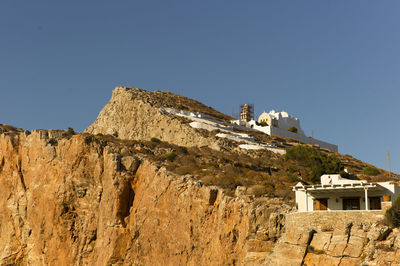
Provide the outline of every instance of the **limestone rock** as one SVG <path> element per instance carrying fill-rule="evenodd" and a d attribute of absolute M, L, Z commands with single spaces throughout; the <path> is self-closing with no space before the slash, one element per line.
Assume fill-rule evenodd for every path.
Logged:
<path fill-rule="evenodd" d="M 266 258 L 276 243 L 268 236 L 279 237 L 284 226 L 282 216 L 291 208 L 278 199 L 266 199 L 256 205 L 245 195 L 229 197 L 216 187 L 207 187 L 187 176 L 180 176 L 169 172 L 161 165 L 124 146 L 98 141 L 91 135 L 81 134 L 67 137 L 47 131 L 34 131 L 30 135 L 21 133 L 14 135 L 0 134 L 0 189 L 0 265 L 7 265 L 165 265 L 222 265 L 239 264 L 245 261 L 257 263 Z"/>
<path fill-rule="evenodd" d="M 208 135 L 208 132 L 202 132 L 192 127 L 181 118 L 164 112 L 159 108 L 164 107 L 172 107 L 186 109 L 192 106 L 199 111 L 209 113 L 216 117 L 223 119 L 228 119 L 228 117 L 200 103 L 184 97 L 165 92 L 151 92 L 134 88 L 118 87 L 113 90 L 111 99 L 101 111 L 95 122 L 87 128 L 85 132 L 93 134 L 104 134 L 115 135 L 122 139 L 143 140 L 148 140 L 155 138 L 182 146 L 208 146 L 215 149 L 219 149 L 219 144 L 222 140 Z M 190 104 L 184 105 L 184 101 L 189 101 Z"/>

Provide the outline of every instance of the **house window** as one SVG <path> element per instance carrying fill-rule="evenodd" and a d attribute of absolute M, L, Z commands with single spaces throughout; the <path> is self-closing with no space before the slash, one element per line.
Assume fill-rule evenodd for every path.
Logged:
<path fill-rule="evenodd" d="M 380 197 L 369 197 L 369 209 L 372 210 L 380 210 L 381 208 L 381 201 Z"/>
<path fill-rule="evenodd" d="M 316 210 L 327 210 L 328 208 L 328 199 L 326 198 L 322 199 L 314 199 L 313 203 L 314 207 L 313 209 Z"/>
<path fill-rule="evenodd" d="M 360 210 L 360 198 L 358 197 L 354 198 L 344 198 L 343 201 L 343 210 Z"/>

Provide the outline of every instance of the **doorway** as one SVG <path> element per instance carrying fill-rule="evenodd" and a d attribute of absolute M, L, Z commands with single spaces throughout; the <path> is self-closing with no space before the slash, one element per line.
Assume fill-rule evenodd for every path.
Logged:
<path fill-rule="evenodd" d="M 343 198 L 343 210 L 360 210 L 360 198 L 358 197 L 354 198 Z"/>
<path fill-rule="evenodd" d="M 328 199 L 326 198 L 322 198 L 324 199 L 314 199 L 313 203 L 314 207 L 314 210 L 328 210 Z"/>
<path fill-rule="evenodd" d="M 381 208 L 381 201 L 380 197 L 369 197 L 369 209 L 372 210 L 380 210 Z"/>

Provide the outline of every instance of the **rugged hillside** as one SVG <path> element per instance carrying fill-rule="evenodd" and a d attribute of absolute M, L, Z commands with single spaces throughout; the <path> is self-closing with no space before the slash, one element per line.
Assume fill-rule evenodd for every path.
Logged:
<path fill-rule="evenodd" d="M 71 135 L 62 131 L 35 131 L 31 133 L 4 133 L 0 135 L 0 264 L 27 265 L 101 265 L 118 264 L 149 265 L 155 262 L 172 265 L 183 264 L 199 265 L 212 264 L 232 264 L 243 260 L 248 252 L 259 251 L 267 252 L 272 249 L 275 241 L 281 235 L 283 216 L 290 208 L 279 199 L 259 198 L 256 202 L 239 187 L 235 197 L 228 197 L 217 187 L 207 187 L 187 175 L 180 176 L 166 170 L 162 161 L 156 161 L 151 155 L 155 149 L 138 142 L 124 142 L 116 139 L 83 135 Z M 163 152 L 161 147 L 158 152 Z"/>
<path fill-rule="evenodd" d="M 293 193 L 290 188 L 301 178 L 307 182 L 312 167 L 301 160 L 287 158 L 280 152 L 289 147 L 308 147 L 289 139 L 269 137 L 256 131 L 231 126 L 227 123 L 228 117 L 198 102 L 165 92 L 148 92 L 136 89 L 118 87 L 114 90 L 112 99 L 101 112 L 97 120 L 82 134 L 76 134 L 71 130 L 39 130 L 30 132 L 7 125 L 0 125 L 0 265 L 256 265 L 380 265 L 400 263 L 400 233 L 381 224 L 382 213 L 373 213 L 363 221 L 361 214 L 353 217 L 325 216 L 317 217 L 294 214 Z M 387 173 L 381 169 L 377 176 L 362 176 L 362 169 L 368 165 L 348 155 L 335 154 L 313 147 L 314 158 L 323 158 L 341 169 L 345 166 L 360 178 L 382 180 L 387 179 Z M 192 112 L 196 117 L 201 113 L 201 118 L 191 118 Z"/>
<path fill-rule="evenodd" d="M 147 141 L 154 137 L 163 141 L 186 147 L 209 147 L 214 150 L 229 151 L 235 151 L 239 154 L 249 154 L 254 158 L 263 158 L 264 164 L 285 172 L 279 172 L 279 177 L 274 179 L 290 179 L 295 180 L 299 175 L 307 178 L 307 172 L 310 167 L 293 162 L 277 161 L 271 162 L 271 155 L 265 156 L 265 149 L 281 154 L 289 147 L 299 145 L 299 141 L 288 138 L 271 137 L 259 131 L 236 126 L 228 123 L 229 117 L 213 109 L 198 102 L 185 97 L 167 92 L 151 92 L 135 88 L 121 87 L 116 87 L 113 91 L 111 99 L 101 111 L 95 122 L 87 128 L 85 132 L 93 134 L 113 135 L 123 139 L 140 140 Z M 389 179 L 387 171 L 380 169 L 379 175 L 373 176 L 363 175 L 363 169 L 370 165 L 348 155 L 335 154 L 327 150 L 321 152 L 328 154 L 334 154 L 351 173 L 360 177 L 358 178 L 374 181 L 385 180 Z M 193 118 L 193 114 L 201 114 L 203 119 Z M 391 180 L 397 180 L 400 176 L 393 173 Z M 182 115 L 185 111 L 190 111 L 190 115 Z M 272 145 L 276 149 L 271 149 L 268 145 Z M 317 146 L 313 148 L 321 150 Z M 260 152 L 254 152 L 255 148 Z"/>
<path fill-rule="evenodd" d="M 179 110 L 196 111 L 200 111 L 222 120 L 227 120 L 230 118 L 196 101 L 166 92 L 150 92 L 134 88 L 116 87 L 110 100 L 100 113 L 96 121 L 86 129 L 86 132 L 94 134 L 108 134 L 117 136 L 124 139 L 143 140 L 149 140 L 153 137 L 182 146 L 209 146 L 218 150 L 220 141 L 206 134 L 189 126 L 183 119 L 166 113 L 161 110 L 161 107 L 171 107 Z"/>

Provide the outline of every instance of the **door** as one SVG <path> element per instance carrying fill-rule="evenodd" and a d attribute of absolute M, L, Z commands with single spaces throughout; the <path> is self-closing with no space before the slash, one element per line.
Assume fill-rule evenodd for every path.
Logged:
<path fill-rule="evenodd" d="M 328 208 L 328 199 L 324 198 L 326 199 L 314 199 L 314 210 L 327 210 Z"/>
<path fill-rule="evenodd" d="M 380 210 L 381 208 L 381 201 L 380 197 L 369 197 L 369 206 L 370 210 Z"/>
<path fill-rule="evenodd" d="M 360 210 L 360 198 L 358 197 L 356 198 L 343 198 L 343 210 Z"/>

